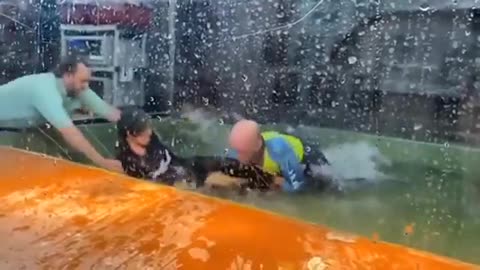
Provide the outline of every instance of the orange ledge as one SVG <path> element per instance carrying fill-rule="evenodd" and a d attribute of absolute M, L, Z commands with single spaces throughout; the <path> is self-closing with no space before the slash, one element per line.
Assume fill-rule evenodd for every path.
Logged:
<path fill-rule="evenodd" d="M 18 150 L 0 147 L 1 164 L 0 215 L 0 269 L 185 269 L 189 270 L 206 269 L 282 269 L 286 270 L 309 269 L 415 269 L 480 269 L 473 265 L 400 246 L 371 240 L 331 230 L 325 227 L 303 223 L 299 221 L 232 203 L 170 188 L 133 180 L 124 176 L 69 162 Z"/>

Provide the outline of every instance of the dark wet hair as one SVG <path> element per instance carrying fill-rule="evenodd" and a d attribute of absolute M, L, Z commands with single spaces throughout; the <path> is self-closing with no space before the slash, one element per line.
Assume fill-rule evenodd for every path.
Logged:
<path fill-rule="evenodd" d="M 63 57 L 60 61 L 60 62 L 56 67 L 53 72 L 55 76 L 55 77 L 60 78 L 64 75 L 68 73 L 72 73 L 76 72 L 77 69 L 79 64 L 83 64 L 86 66 L 88 66 L 86 61 L 85 58 L 77 54 L 74 54 Z"/>
<path fill-rule="evenodd" d="M 150 121 L 151 117 L 147 113 L 141 109 L 136 107 L 126 107 L 121 110 L 121 119 L 117 122 L 117 126 L 118 138 L 120 143 L 120 147 L 123 143 L 126 143 L 126 139 L 128 134 L 135 136 L 141 133 L 147 129 L 150 125 Z"/>

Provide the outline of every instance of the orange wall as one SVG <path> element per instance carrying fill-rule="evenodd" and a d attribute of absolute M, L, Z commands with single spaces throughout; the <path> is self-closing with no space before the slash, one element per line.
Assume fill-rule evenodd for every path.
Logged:
<path fill-rule="evenodd" d="M 0 148 L 1 163 L 0 210 L 0 269 L 92 269 L 209 269 L 293 269 L 434 269 L 480 269 L 472 265 L 399 246 L 375 241 L 331 230 L 325 227 L 303 223 L 292 219 L 228 202 L 170 188 L 133 180 L 127 177 L 68 162 L 8 148 Z"/>

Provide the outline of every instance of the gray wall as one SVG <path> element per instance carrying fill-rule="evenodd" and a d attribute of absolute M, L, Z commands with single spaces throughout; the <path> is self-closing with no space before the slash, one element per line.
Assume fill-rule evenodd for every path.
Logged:
<path fill-rule="evenodd" d="M 177 1 L 176 14 L 169 14 L 168 1 L 160 0 L 154 4 L 156 16 L 150 28 L 149 49 L 150 66 L 147 70 L 148 110 L 161 111 L 169 107 L 169 95 L 172 88 L 169 82 L 171 63 L 169 52 L 169 37 L 168 23 L 171 18 L 175 19 L 174 106 L 179 111 L 186 102 L 199 107 L 210 107 L 228 114 L 234 112 L 268 122 L 285 122 L 355 130 L 428 141 L 462 141 L 465 134 L 477 132 L 478 90 L 480 83 L 476 75 L 480 64 L 477 45 L 480 38 L 480 14 L 471 8 L 477 4 L 475 0 L 459 1 L 394 1 L 338 0 L 308 1 L 287 0 L 265 1 L 247 1 L 211 0 Z M 4 18 L 0 19 L 1 82 L 5 82 L 18 76 L 49 69 L 57 59 L 58 18 L 55 18 L 55 5 L 53 0 L 25 6 L 20 4 L 13 15 L 22 25 Z M 308 17 L 299 21 L 308 12 Z"/>
<path fill-rule="evenodd" d="M 476 71 L 478 67 L 476 44 L 480 33 L 477 14 L 466 7 L 454 7 L 438 2 L 416 6 L 393 2 L 386 4 L 364 1 L 341 1 L 325 0 L 305 19 L 293 25 L 274 31 L 265 30 L 297 21 L 319 2 L 309 1 L 178 1 L 176 18 L 175 103 L 177 110 L 185 103 L 215 108 L 221 111 L 235 112 L 269 122 L 282 121 L 348 129 L 429 141 L 462 140 L 458 133 L 475 132 L 474 103 L 477 93 Z"/>

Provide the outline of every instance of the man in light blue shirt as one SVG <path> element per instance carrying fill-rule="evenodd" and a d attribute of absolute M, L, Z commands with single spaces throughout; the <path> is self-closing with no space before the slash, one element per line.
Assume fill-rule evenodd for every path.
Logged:
<path fill-rule="evenodd" d="M 79 129 L 74 125 L 70 115 L 73 111 L 83 106 L 97 115 L 115 123 L 120 117 L 120 111 L 106 103 L 91 90 L 88 86 L 92 72 L 82 60 L 74 56 L 69 56 L 62 61 L 54 72 L 29 75 L 19 78 L 0 86 L 0 127 L 13 127 L 20 128 L 38 125 L 47 122 L 57 129 L 68 144 L 98 165 L 107 169 L 122 172 L 120 161 L 105 158 L 99 154 L 83 135 Z"/>

